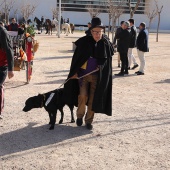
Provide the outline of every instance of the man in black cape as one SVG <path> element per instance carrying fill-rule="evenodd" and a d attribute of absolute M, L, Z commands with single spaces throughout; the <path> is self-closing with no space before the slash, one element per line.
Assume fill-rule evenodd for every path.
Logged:
<path fill-rule="evenodd" d="M 85 119 L 86 128 L 90 130 L 94 127 L 92 125 L 94 113 L 102 113 L 111 116 L 112 114 L 112 57 L 114 50 L 112 45 L 107 36 L 103 34 L 104 27 L 101 22 L 100 18 L 93 18 L 91 24 L 92 22 L 91 30 L 92 36 L 86 36 L 79 39 L 75 42 L 76 48 L 75 52 L 73 56 L 69 75 L 68 76 L 67 82 L 64 87 L 64 99 L 66 103 L 78 105 L 77 114 L 77 126 L 81 126 L 83 123 L 83 117 L 86 111 L 86 104 L 87 106 L 87 111 Z M 79 78 L 83 76 L 83 78 Z"/>

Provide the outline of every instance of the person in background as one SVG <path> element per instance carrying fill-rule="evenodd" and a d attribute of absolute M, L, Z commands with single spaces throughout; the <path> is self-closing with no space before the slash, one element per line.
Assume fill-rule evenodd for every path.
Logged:
<path fill-rule="evenodd" d="M 117 46 L 116 43 L 116 37 L 120 32 L 122 29 L 122 24 L 126 21 L 121 21 L 120 25 L 121 26 L 117 28 L 113 42 L 113 46 L 116 47 Z M 118 67 L 120 67 L 120 61 L 121 63 L 120 58 L 120 53 L 118 51 Z M 118 43 L 119 39 L 118 41 L 117 39 L 117 45 Z"/>
<path fill-rule="evenodd" d="M 137 31 L 137 30 L 134 24 L 135 24 L 135 23 L 134 19 L 130 19 L 128 20 L 130 23 L 130 42 L 128 52 L 128 60 L 129 64 L 128 68 L 129 70 L 131 66 L 132 60 L 134 65 L 131 69 L 134 69 L 138 67 L 138 65 L 135 58 L 133 54 L 133 48 L 137 47 L 136 46 Z"/>
<path fill-rule="evenodd" d="M 12 22 L 8 27 L 8 31 L 18 31 L 19 26 L 16 22 L 16 19 L 14 18 L 12 18 Z"/>
<path fill-rule="evenodd" d="M 144 75 L 145 67 L 145 52 L 149 52 L 148 41 L 148 31 L 146 29 L 146 25 L 143 21 L 139 26 L 139 29 L 140 31 L 137 38 L 137 51 L 140 62 L 140 66 L 139 71 L 135 72 L 137 75 Z"/>
<path fill-rule="evenodd" d="M 68 23 L 69 25 L 70 22 L 68 17 L 66 23 Z"/>
<path fill-rule="evenodd" d="M 44 17 L 42 15 L 41 19 L 41 23 L 43 26 L 44 22 Z"/>
<path fill-rule="evenodd" d="M 77 46 L 73 56 L 69 75 L 68 76 L 69 81 L 65 84 L 64 89 L 64 99 L 66 103 L 74 104 L 78 102 L 77 114 L 77 118 L 76 122 L 77 126 L 82 126 L 83 122 L 83 118 L 85 114 L 85 122 L 87 130 L 92 130 L 93 126 L 92 125 L 95 113 L 103 113 L 110 116 L 112 115 L 112 57 L 114 50 L 112 44 L 104 33 L 104 27 L 101 21 L 101 19 L 96 17 L 92 19 L 91 32 L 92 36 L 85 36 L 79 39 L 75 42 L 76 46 Z M 84 76 L 84 77 L 78 80 L 78 77 L 82 77 L 80 76 Z M 87 106 L 87 112 L 86 109 L 86 104 Z"/>
<path fill-rule="evenodd" d="M 4 24 L 1 24 L 0 27 L 0 117 L 2 120 L 2 113 L 4 106 L 4 87 L 3 89 L 4 84 L 7 74 L 9 79 L 13 77 L 14 76 L 13 69 L 13 51 L 10 39 L 6 29 L 2 26 Z"/>
<path fill-rule="evenodd" d="M 64 22 L 62 15 L 61 17 L 60 24 L 62 25 Z"/>
<path fill-rule="evenodd" d="M 89 29 L 85 31 L 86 36 L 91 36 L 91 22 L 88 22 L 88 26 L 87 24 L 88 28 Z"/>
<path fill-rule="evenodd" d="M 62 24 L 64 24 L 64 20 L 62 16 L 61 15 L 60 25 L 60 29 L 62 33 Z"/>
<path fill-rule="evenodd" d="M 129 74 L 128 69 L 128 57 L 127 55 L 129 46 L 130 38 L 130 32 L 128 30 L 129 25 L 130 27 L 130 23 L 127 21 L 122 24 L 121 32 L 120 30 L 119 34 L 116 35 L 116 39 L 118 40 L 118 49 L 117 47 L 119 54 L 120 52 L 121 68 L 121 69 L 119 73 L 114 75 L 117 76 L 124 76 L 126 74 L 128 75 Z"/>
<path fill-rule="evenodd" d="M 8 24 L 5 19 L 3 19 L 4 26 L 8 31 Z"/>

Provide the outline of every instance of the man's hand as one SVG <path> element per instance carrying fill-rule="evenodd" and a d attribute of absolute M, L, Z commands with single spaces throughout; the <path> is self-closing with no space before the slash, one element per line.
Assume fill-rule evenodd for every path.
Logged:
<path fill-rule="evenodd" d="M 14 75 L 13 71 L 8 71 L 8 78 L 11 79 Z"/>
<path fill-rule="evenodd" d="M 78 74 L 76 73 L 75 75 L 70 78 L 71 79 L 78 79 Z"/>

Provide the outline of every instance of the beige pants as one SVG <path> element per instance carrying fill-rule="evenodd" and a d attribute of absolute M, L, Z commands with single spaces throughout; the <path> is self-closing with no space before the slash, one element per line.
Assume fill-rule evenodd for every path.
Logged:
<path fill-rule="evenodd" d="M 140 66 L 139 71 L 143 73 L 144 73 L 145 69 L 146 62 L 145 61 L 145 54 L 144 56 L 145 52 L 138 50 L 137 51 L 140 62 Z"/>
<path fill-rule="evenodd" d="M 89 75 L 85 77 L 81 80 L 80 80 L 79 84 L 80 88 L 80 93 L 78 97 L 78 105 L 77 114 L 77 118 L 83 118 L 84 114 L 85 116 L 86 108 L 86 103 L 87 105 L 87 112 L 85 117 L 85 121 L 86 125 L 88 123 L 92 123 L 93 121 L 94 115 L 94 111 L 92 111 L 92 107 L 94 95 L 96 87 L 97 81 L 97 75 Z"/>

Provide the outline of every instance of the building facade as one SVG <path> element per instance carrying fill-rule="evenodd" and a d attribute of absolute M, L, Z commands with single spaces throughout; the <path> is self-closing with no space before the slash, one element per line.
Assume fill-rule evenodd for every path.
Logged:
<path fill-rule="evenodd" d="M 61 0 L 62 4 L 62 15 L 65 19 L 69 18 L 71 23 L 73 23 L 77 25 L 85 25 L 92 19 L 88 11 L 87 13 L 87 6 L 98 8 L 99 6 L 101 10 L 102 9 L 100 14 L 97 16 L 101 18 L 104 25 L 108 26 L 109 21 L 109 17 L 107 12 L 106 11 L 106 0 L 95 0 L 91 1 L 87 0 Z M 35 11 L 30 17 L 32 20 L 36 15 L 36 17 L 41 18 L 41 16 L 45 16 L 43 17 L 46 18 L 52 19 L 53 15 L 52 12 L 52 8 L 57 8 L 59 0 L 37 0 L 37 7 Z M 155 7 L 155 5 L 154 0 L 141 0 L 141 2 L 137 11 L 135 12 L 134 17 L 137 26 L 142 22 L 146 22 L 147 26 L 149 22 L 149 20 L 146 15 L 146 9 L 149 9 L 151 12 Z M 160 7 L 163 5 L 163 9 L 161 15 L 161 19 L 160 30 L 170 30 L 170 19 L 167 14 L 169 13 L 170 0 L 158 0 L 158 3 Z M 127 0 L 124 0 L 124 13 L 120 16 L 119 21 L 124 20 L 128 20 L 130 17 L 128 5 L 126 3 Z M 151 25 L 151 29 L 154 30 L 156 29 L 158 20 L 158 17 L 156 17 Z M 137 0 L 132 0 L 132 6 L 135 5 Z M 112 0 L 116 3 L 122 2 L 122 0 Z M 19 7 L 20 3 L 18 3 L 22 0 L 18 0 L 16 7 Z M 35 3 L 35 0 L 29 0 L 30 3 Z M 117 25 L 119 25 L 118 22 Z"/>

